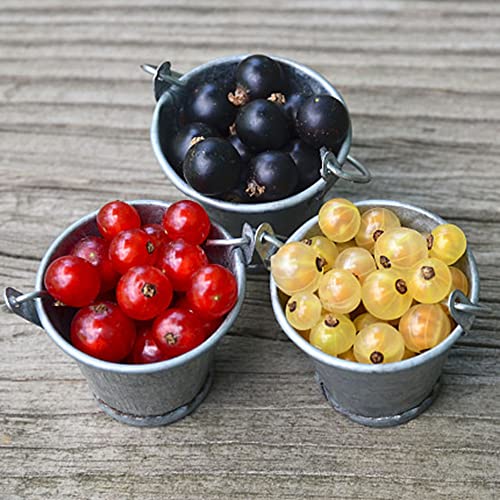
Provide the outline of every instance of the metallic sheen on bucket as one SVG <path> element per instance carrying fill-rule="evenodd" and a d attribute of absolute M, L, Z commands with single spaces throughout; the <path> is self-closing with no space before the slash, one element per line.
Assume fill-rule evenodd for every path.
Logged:
<path fill-rule="evenodd" d="M 426 352 L 412 358 L 394 363 L 375 365 L 357 363 L 331 356 L 314 347 L 290 326 L 286 319 L 278 290 L 272 277 L 270 283 L 272 305 L 276 318 L 286 335 L 303 351 L 311 358 L 316 372 L 316 376 L 325 396 L 335 409 L 358 423 L 376 427 L 383 427 L 401 424 L 417 416 L 430 405 L 438 393 L 440 377 L 450 349 L 465 331 L 458 325 L 443 342 Z M 440 217 L 428 211 L 408 204 L 386 200 L 368 200 L 355 203 L 362 212 L 374 207 L 385 207 L 395 212 L 404 226 L 410 227 L 422 232 L 428 232 L 438 225 L 446 222 Z M 476 263 L 471 251 L 467 250 L 466 254 L 455 265 L 465 273 L 470 283 L 469 299 L 476 305 L 479 295 L 479 277 Z M 291 235 L 288 241 L 297 241 L 320 234 L 317 215 L 305 223 Z"/>
<path fill-rule="evenodd" d="M 119 421 L 135 426 L 153 426 L 171 423 L 191 413 L 202 401 L 210 389 L 216 345 L 233 324 L 240 310 L 245 295 L 245 266 L 241 249 L 229 246 L 214 246 L 204 248 L 210 260 L 228 267 L 235 274 L 238 284 L 238 301 L 217 331 L 198 347 L 180 356 L 161 362 L 139 365 L 109 362 L 97 359 L 78 350 L 69 341 L 69 328 L 75 309 L 54 306 L 54 300 L 45 295 L 30 302 L 24 302 L 21 307 L 11 307 L 11 311 L 44 328 L 49 336 L 64 352 L 75 360 L 87 380 L 89 387 L 101 409 Z M 97 211 L 79 220 L 65 230 L 51 245 L 41 261 L 36 278 L 36 292 L 44 290 L 43 280 L 48 265 L 55 259 L 70 252 L 76 242 L 84 236 L 99 234 L 95 220 Z M 163 214 L 169 204 L 160 201 L 140 200 L 130 202 L 138 211 L 144 224 L 161 222 Z M 209 238 L 227 239 L 231 237 L 227 231 L 217 224 L 213 224 Z M 8 304 L 12 305 L 12 298 L 20 293 L 8 288 L 5 292 Z"/>
<path fill-rule="evenodd" d="M 163 171 L 173 184 L 187 196 L 203 204 L 210 215 L 233 234 L 239 234 L 243 223 L 247 222 L 255 227 L 264 222 L 270 223 L 278 234 L 288 235 L 318 210 L 323 198 L 339 178 L 364 183 L 371 179 L 370 173 L 362 163 L 349 156 L 352 138 L 351 127 L 336 157 L 330 152 L 323 148 L 322 153 L 323 162 L 322 177 L 306 190 L 281 200 L 261 203 L 235 203 L 201 195 L 184 181 L 170 164 L 165 154 L 166 144 L 178 129 L 177 119 L 188 90 L 203 82 L 216 80 L 226 82 L 231 79 L 237 65 L 247 55 L 240 55 L 217 59 L 197 67 L 178 78 L 179 84 L 172 83 L 170 64 L 165 62 L 159 66 L 154 74 L 154 82 L 155 96 L 158 100 L 153 116 L 151 128 L 151 140 L 153 149 Z M 347 107 L 342 95 L 322 76 L 306 66 L 281 57 L 271 56 L 280 62 L 293 88 L 302 90 L 307 94 L 326 94 L 334 96 Z M 356 171 L 342 169 L 346 162 L 350 162 Z M 163 80 L 161 77 L 162 71 L 168 73 Z"/>

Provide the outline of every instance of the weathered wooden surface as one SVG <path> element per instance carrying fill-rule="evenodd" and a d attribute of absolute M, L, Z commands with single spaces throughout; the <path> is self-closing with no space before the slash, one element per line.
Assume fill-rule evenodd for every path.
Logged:
<path fill-rule="evenodd" d="M 180 72 L 220 55 L 260 51 L 279 54 L 310 64 L 337 85 L 349 104 L 354 126 L 354 153 L 371 167 L 375 180 L 366 187 L 338 184 L 338 193 L 355 198 L 386 197 L 420 204 L 463 226 L 478 260 L 482 281 L 481 299 L 493 307 L 492 317 L 478 320 L 474 331 L 454 349 L 445 370 L 443 394 L 428 412 L 403 427 L 375 431 L 353 424 L 330 409 L 315 386 L 308 361 L 279 331 L 270 310 L 266 277 L 249 277 L 247 300 L 239 320 L 220 348 L 214 389 L 196 414 L 169 428 L 142 430 L 119 425 L 97 410 L 75 365 L 37 329 L 11 315 L 0 314 L 0 497 L 5 498 L 313 498 L 498 498 L 500 486 L 499 433 L 500 409 L 500 316 L 499 312 L 500 252 L 500 6 L 497 2 L 313 1 L 195 2 L 121 1 L 1 0 L 0 11 L 0 285 L 30 290 L 40 258 L 53 238 L 71 222 L 110 199 L 147 197 L 170 200 L 180 197 L 163 176 L 153 156 L 147 134 L 153 108 L 150 80 L 138 70 L 139 63 L 170 59 Z"/>

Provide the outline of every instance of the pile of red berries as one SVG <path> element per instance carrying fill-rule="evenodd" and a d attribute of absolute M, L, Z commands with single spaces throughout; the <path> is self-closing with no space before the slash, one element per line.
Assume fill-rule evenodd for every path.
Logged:
<path fill-rule="evenodd" d="M 277 61 L 264 55 L 252 55 L 242 60 L 236 68 L 234 75 L 205 82 L 189 90 L 179 118 L 180 130 L 167 141 L 166 156 L 169 162 L 188 184 L 202 194 L 240 203 L 265 202 L 282 199 L 306 189 L 319 179 L 321 166 L 320 148 L 325 147 L 337 154 L 348 133 L 350 124 L 347 110 L 339 100 L 329 95 L 313 95 L 304 88 L 295 89 L 285 67 Z"/>
<path fill-rule="evenodd" d="M 44 279 L 46 289 L 59 305 L 79 308 L 71 323 L 71 342 L 77 349 L 96 358 L 108 361 L 140 364 L 166 360 L 188 352 L 202 343 L 219 327 L 225 316 L 234 306 L 238 297 L 237 281 L 232 273 L 221 265 L 210 263 L 201 245 L 208 237 L 211 225 L 208 215 L 202 206 L 193 201 L 183 200 L 173 204 L 164 212 L 162 224 L 142 224 L 140 216 L 134 207 L 122 201 L 111 201 L 99 210 L 96 220 L 100 235 L 87 236 L 77 242 L 69 254 L 56 259 L 48 267 Z"/>

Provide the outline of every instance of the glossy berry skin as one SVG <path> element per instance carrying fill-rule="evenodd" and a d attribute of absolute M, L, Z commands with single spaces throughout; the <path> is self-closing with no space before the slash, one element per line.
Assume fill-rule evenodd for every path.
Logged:
<path fill-rule="evenodd" d="M 202 137 L 206 138 L 211 137 L 219 137 L 219 133 L 216 129 L 211 127 L 206 124 L 198 122 L 194 122 L 186 125 L 179 130 L 167 146 L 166 154 L 169 162 L 179 174 L 182 170 L 182 165 L 188 151 L 192 145 L 192 140 L 198 137 Z"/>
<path fill-rule="evenodd" d="M 323 261 L 323 271 L 328 271 L 333 268 L 336 259 L 339 253 L 335 243 L 334 243 L 324 236 L 315 236 L 308 239 L 303 240 L 303 243 L 310 246 L 316 251 L 318 255 Z"/>
<path fill-rule="evenodd" d="M 310 330 L 309 340 L 312 345 L 324 352 L 333 356 L 337 356 L 347 351 L 352 347 L 356 337 L 356 331 L 353 323 L 349 318 L 341 314 L 327 313 L 322 316 L 317 324 Z"/>
<path fill-rule="evenodd" d="M 239 154 L 243 164 L 247 164 L 251 160 L 252 156 L 252 152 L 241 140 L 237 135 L 229 135 L 228 140 L 238 153 Z M 241 172 L 240 177 L 241 179 Z"/>
<path fill-rule="evenodd" d="M 202 248 L 197 245 L 194 245 L 183 240 L 179 239 L 167 243 L 160 248 L 156 266 L 167 276 L 175 291 L 185 291 L 189 288 L 193 274 L 202 267 L 208 264 L 208 259 Z"/>
<path fill-rule="evenodd" d="M 299 137 L 311 146 L 315 148 L 325 147 L 329 149 L 337 149 L 339 145 L 343 142 L 348 132 L 350 124 L 348 113 L 345 107 L 340 101 L 329 95 L 310 96 L 300 107 L 296 116 L 296 127 Z"/>
<path fill-rule="evenodd" d="M 361 331 L 365 327 L 375 323 L 379 323 L 381 321 L 380 320 L 369 313 L 362 313 L 353 320 L 357 332 Z"/>
<path fill-rule="evenodd" d="M 467 243 L 465 235 L 459 227 L 453 224 L 441 224 L 432 230 L 431 234 L 428 241 L 430 243 L 429 256 L 442 260 L 445 264 L 450 265 L 454 264 L 466 251 Z"/>
<path fill-rule="evenodd" d="M 432 304 L 417 304 L 409 309 L 401 319 L 399 325 L 399 330 L 404 340 L 406 347 L 413 352 L 421 352 L 432 348 L 444 340 L 449 334 L 451 330 L 451 324 L 448 317 L 440 305 Z"/>
<path fill-rule="evenodd" d="M 451 274 L 452 280 L 452 284 L 451 291 L 457 289 L 463 292 L 467 297 L 469 292 L 469 283 L 467 278 L 465 274 L 459 269 L 455 267 L 451 266 L 449 269 Z"/>
<path fill-rule="evenodd" d="M 452 284 L 452 276 L 448 266 L 443 261 L 433 258 L 426 258 L 416 264 L 411 270 L 408 275 L 408 285 L 409 291 L 414 299 L 419 302 L 424 303 L 431 304 L 439 302 L 444 299 L 449 295 Z"/>
<path fill-rule="evenodd" d="M 255 156 L 250 162 L 247 187 L 246 191 L 252 199 L 260 201 L 272 201 L 282 199 L 288 197 L 295 191 L 298 180 L 298 173 L 297 168 L 290 156 L 285 153 L 277 151 L 266 151 Z"/>
<path fill-rule="evenodd" d="M 202 122 L 222 132 L 226 132 L 228 128 L 234 121 L 237 112 L 237 108 L 231 104 L 227 98 L 227 91 L 215 82 L 207 82 L 196 87 L 185 101 L 184 111 L 187 121 L 192 122 Z"/>
<path fill-rule="evenodd" d="M 194 312 L 204 318 L 213 319 L 222 317 L 230 311 L 236 303 L 238 298 L 238 288 L 236 279 L 229 269 L 217 264 L 210 264 L 201 268 L 193 275 L 190 286 L 186 294 L 187 300 Z"/>
<path fill-rule="evenodd" d="M 102 360 L 113 362 L 120 362 L 131 352 L 136 336 L 136 329 L 133 321 L 126 316 L 116 303 L 103 301 L 93 304 L 79 310 L 72 320 L 71 327 L 71 341 L 74 347 L 89 355 Z"/>
<path fill-rule="evenodd" d="M 183 171 L 186 181 L 197 191 L 203 194 L 210 195 L 219 195 L 228 191 L 236 187 L 240 179 L 240 173 L 242 166 L 241 158 L 239 154 L 228 140 L 220 138 L 206 138 L 190 148 L 183 162 Z"/>
<path fill-rule="evenodd" d="M 359 281 L 361 285 L 369 274 L 376 270 L 375 262 L 370 252 L 366 249 L 353 247 L 354 248 L 348 248 L 342 251 L 335 260 L 334 268 L 343 269 L 351 272 Z"/>
<path fill-rule="evenodd" d="M 293 139 L 284 147 L 283 152 L 288 153 L 294 162 L 297 168 L 299 178 L 297 188 L 298 191 L 303 190 L 310 186 L 320 178 L 321 160 L 319 150 L 313 148 L 300 139 Z"/>
<path fill-rule="evenodd" d="M 87 261 L 97 268 L 101 282 L 100 293 L 106 292 L 114 288 L 120 276 L 114 269 L 108 254 L 109 243 L 101 237 L 93 236 L 89 236 L 79 241 L 71 251 L 71 255 L 79 257 Z"/>
<path fill-rule="evenodd" d="M 105 204 L 99 211 L 96 217 L 96 220 L 99 231 L 106 240 L 111 240 L 122 231 L 141 227 L 141 219 L 136 209 L 132 206 L 122 201 L 117 200 Z"/>
<path fill-rule="evenodd" d="M 407 271 L 421 260 L 427 257 L 428 253 L 427 244 L 425 238 L 419 233 L 411 228 L 401 227 L 386 231 L 379 237 L 375 243 L 374 250 L 375 260 L 379 269 L 389 269 L 401 271 Z"/>
<path fill-rule="evenodd" d="M 271 273 L 278 288 L 286 294 L 290 296 L 296 293 L 301 292 L 310 291 L 314 292 L 318 287 L 320 278 L 323 274 L 323 268 L 324 262 L 314 249 L 302 242 L 291 242 L 282 246 L 271 258 Z"/>
<path fill-rule="evenodd" d="M 169 359 L 183 354 L 193 349 L 202 343 L 205 339 L 205 333 L 196 315 L 189 311 L 184 309 L 174 308 L 169 308 L 157 317 L 153 324 L 152 331 L 153 338 L 156 344 L 165 356 Z"/>
<path fill-rule="evenodd" d="M 353 348 L 350 349 L 344 353 L 338 355 L 339 358 L 342 359 L 349 361 L 356 362 L 358 362 L 357 361 L 354 355 Z"/>
<path fill-rule="evenodd" d="M 391 229 L 400 227 L 401 224 L 396 214 L 390 210 L 382 207 L 375 207 L 361 214 L 361 222 L 359 230 L 355 237 L 356 243 L 358 246 L 372 252 L 378 238 L 386 231 Z"/>
<path fill-rule="evenodd" d="M 138 266 L 130 269 L 123 275 L 118 283 L 116 291 L 116 295 L 118 303 L 123 311 L 130 317 L 137 320 L 149 320 L 153 318 L 168 307 L 172 301 L 173 293 L 172 287 L 167 277 L 158 269 L 152 266 Z"/>
<path fill-rule="evenodd" d="M 88 305 L 96 299 L 101 287 L 101 281 L 98 269 L 86 260 L 76 256 L 71 255 L 60 257 L 55 260 L 49 265 L 45 274 L 44 281 L 45 287 L 51 296 L 56 300 L 67 306 L 76 307 L 83 307 Z"/>
<path fill-rule="evenodd" d="M 406 345 L 405 348 L 404 354 L 402 360 L 409 359 L 415 356 L 416 354 L 416 353 L 406 348 Z"/>
<path fill-rule="evenodd" d="M 238 114 L 235 121 L 237 134 L 243 143 L 255 152 L 259 152 L 267 150 L 277 150 L 283 147 L 289 141 L 289 130 L 287 118 L 278 104 L 264 99 L 257 99 L 249 103 L 242 108 Z"/>
<path fill-rule="evenodd" d="M 339 253 L 348 248 L 351 248 L 356 247 L 356 243 L 354 239 L 343 242 L 336 242 L 335 244 Z"/>
<path fill-rule="evenodd" d="M 250 99 L 267 98 L 272 92 L 281 92 L 284 86 L 282 70 L 279 63 L 264 55 L 251 55 L 240 62 L 236 70 L 236 80 L 237 88 L 241 89 Z"/>
<path fill-rule="evenodd" d="M 358 208 L 348 200 L 339 198 L 329 200 L 321 206 L 318 216 L 318 223 L 323 234 L 332 241 L 336 243 L 346 242 L 352 239 L 357 233 L 360 227 L 361 221 L 361 217 Z"/>
<path fill-rule="evenodd" d="M 362 329 L 355 338 L 353 351 L 356 358 L 360 363 L 373 364 L 387 363 L 396 362 L 402 360 L 405 350 L 405 343 L 400 333 L 393 327 L 385 323 L 374 323 Z"/>
<path fill-rule="evenodd" d="M 146 265 L 152 265 L 156 262 L 157 250 L 153 242 L 153 238 L 149 236 L 146 232 L 141 229 L 132 229 L 123 231 L 116 236 L 111 242 L 109 248 L 109 256 L 114 268 L 118 273 L 123 274 L 129 269 L 135 266 Z"/>
<path fill-rule="evenodd" d="M 148 234 L 156 248 L 159 249 L 162 244 L 169 241 L 168 235 L 164 228 L 159 224 L 152 223 L 142 226 L 142 230 L 147 234 Z"/>
<path fill-rule="evenodd" d="M 310 330 L 320 319 L 322 311 L 322 306 L 318 297 L 313 292 L 301 292 L 290 297 L 285 307 L 286 318 L 292 327 L 298 330 Z"/>
<path fill-rule="evenodd" d="M 409 308 L 412 302 L 412 296 L 409 292 L 407 282 L 402 277 L 402 275 L 389 269 L 381 269 L 373 272 L 367 276 L 361 287 L 361 294 L 363 303 L 367 311 L 372 315 L 382 320 L 394 320 L 402 316 Z"/>
<path fill-rule="evenodd" d="M 325 310 L 339 314 L 345 314 L 354 311 L 360 303 L 361 299 L 361 287 L 359 282 L 351 272 L 334 268 L 322 276 L 319 283 L 318 294 L 322 305 Z"/>
<path fill-rule="evenodd" d="M 136 339 L 131 352 L 127 359 L 127 361 L 133 364 L 146 364 L 158 362 L 168 359 L 158 347 L 152 333 L 152 325 L 138 329 Z"/>
<path fill-rule="evenodd" d="M 209 338 L 221 325 L 224 320 L 224 316 L 222 317 L 210 319 L 200 317 L 202 316 L 197 315 L 197 318 L 200 322 L 203 330 L 205 334 L 205 338 Z M 174 307 L 190 311 L 190 312 L 195 314 L 191 305 L 188 301 L 186 295 L 182 294 L 175 302 Z"/>
<path fill-rule="evenodd" d="M 310 96 L 302 93 L 292 93 L 288 95 L 287 94 L 285 102 L 283 105 L 283 110 L 285 114 L 292 124 L 295 125 L 295 122 L 298 110 L 300 107 Z"/>
<path fill-rule="evenodd" d="M 164 215 L 162 222 L 164 228 L 172 240 L 179 239 L 183 239 L 188 242 L 197 245 L 203 243 L 206 239 L 210 231 L 211 225 L 208 215 L 204 208 L 199 204 L 190 200 L 181 200 L 169 206 Z"/>

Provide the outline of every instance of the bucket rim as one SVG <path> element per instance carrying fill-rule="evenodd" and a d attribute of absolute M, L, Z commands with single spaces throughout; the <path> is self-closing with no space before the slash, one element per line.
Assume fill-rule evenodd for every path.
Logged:
<path fill-rule="evenodd" d="M 327 181 L 321 177 L 313 184 L 304 190 L 284 199 L 260 203 L 242 203 L 230 202 L 206 196 L 198 192 L 180 177 L 167 159 L 162 150 L 160 142 L 160 113 L 165 102 L 173 96 L 169 91 L 165 91 L 156 104 L 153 114 L 150 132 L 150 139 L 155 156 L 164 173 L 174 186 L 186 195 L 208 206 L 221 210 L 243 214 L 259 214 L 264 212 L 284 210 L 308 200 L 319 194 L 327 185 Z M 349 110 L 346 101 L 338 90 L 324 76 L 312 69 L 296 61 L 279 56 L 268 55 L 275 60 L 299 70 L 320 83 L 330 95 L 340 100 L 347 110 L 349 121 L 349 129 L 337 156 L 339 164 L 344 164 L 348 156 L 352 143 L 352 127 Z M 180 77 L 180 81 L 186 81 L 217 64 L 238 62 L 252 54 L 239 54 L 241 55 L 226 56 L 217 58 L 191 69 Z"/>
<path fill-rule="evenodd" d="M 280 302 L 278 294 L 278 289 L 272 275 L 270 275 L 270 290 L 272 307 L 277 321 L 284 332 L 293 343 L 316 361 L 328 366 L 346 371 L 368 374 L 385 374 L 412 369 L 446 353 L 465 331 L 458 324 L 443 341 L 434 347 L 423 353 L 408 359 L 396 362 L 376 365 L 359 363 L 346 360 L 330 355 L 316 348 L 301 336 L 288 322 Z M 425 216 L 433 220 L 438 224 L 448 223 L 445 219 L 430 211 L 408 203 L 383 199 L 369 199 L 355 202 L 353 203 L 359 208 L 368 208 L 379 206 L 407 209 Z M 469 297 L 473 302 L 477 302 L 479 297 L 479 275 L 476 261 L 472 252 L 467 245 L 466 256 L 471 275 Z M 286 242 L 297 241 L 303 238 L 306 233 L 317 224 L 318 214 L 304 223 L 293 233 L 289 237 Z"/>
<path fill-rule="evenodd" d="M 246 285 L 246 271 L 242 251 L 238 248 L 232 248 L 235 261 L 235 271 L 238 287 L 238 299 L 235 305 L 215 332 L 199 346 L 179 356 L 163 361 L 146 364 L 129 364 L 104 361 L 89 355 L 77 349 L 59 333 L 50 320 L 45 311 L 42 298 L 35 299 L 35 307 L 43 328 L 54 343 L 68 355 L 80 363 L 99 370 L 123 374 L 150 374 L 165 371 L 185 364 L 214 348 L 219 341 L 229 330 L 237 318 L 244 300 Z M 63 231 L 51 244 L 45 253 L 41 261 L 37 272 L 35 290 L 40 291 L 45 290 L 43 281 L 46 270 L 52 259 L 54 253 L 61 243 L 65 241 L 69 235 L 84 224 L 95 218 L 99 210 L 95 210 L 74 222 Z M 126 202 L 133 206 L 154 206 L 167 208 L 173 203 L 147 199 L 139 199 Z M 224 239 L 232 238 L 230 234 L 219 224 L 211 220 L 211 224 L 222 233 Z"/>

